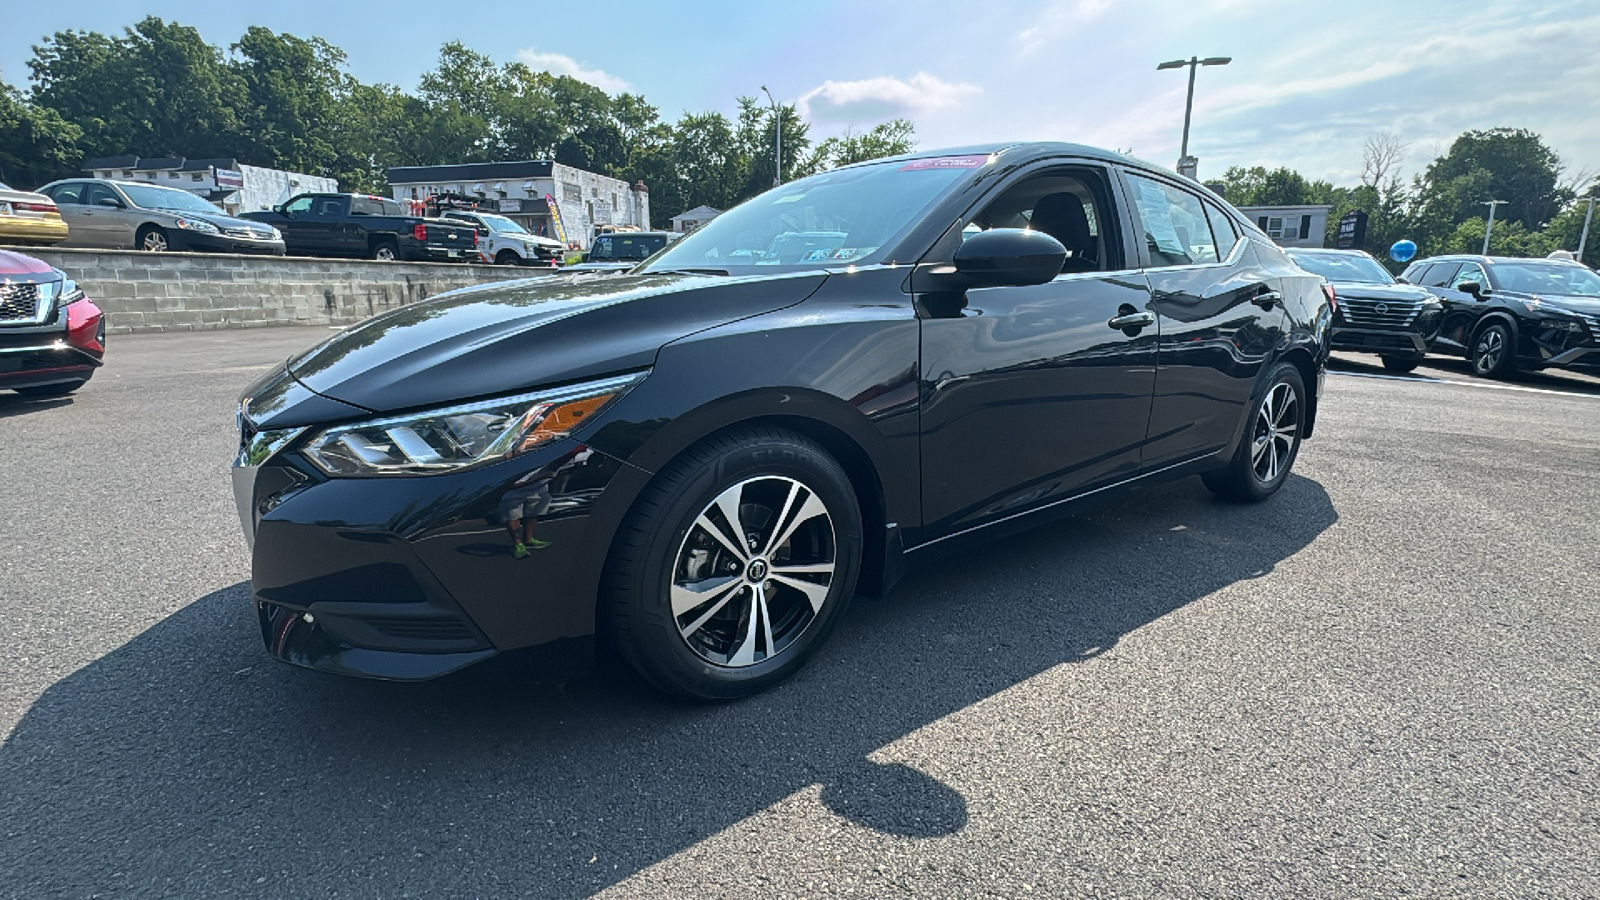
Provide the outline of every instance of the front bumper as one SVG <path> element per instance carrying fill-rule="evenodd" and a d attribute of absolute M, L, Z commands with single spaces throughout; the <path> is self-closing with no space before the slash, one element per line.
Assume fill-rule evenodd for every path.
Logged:
<path fill-rule="evenodd" d="M 1331 329 L 1330 348 L 1337 351 L 1358 352 L 1415 358 L 1424 357 L 1427 351 L 1427 341 L 1420 332 L 1403 330 L 1358 328 L 1336 325 Z"/>
<path fill-rule="evenodd" d="M 285 245 L 282 240 L 261 240 L 223 234 L 214 235 L 182 229 L 168 229 L 169 246 L 176 251 L 215 252 L 261 255 L 285 255 Z"/>
<path fill-rule="evenodd" d="M 85 380 L 102 364 L 105 347 L 104 316 L 97 306 L 85 299 L 57 309 L 51 321 L 37 326 L 0 326 L 0 390 L 44 386 Z"/>
<path fill-rule="evenodd" d="M 392 680 L 420 680 L 448 673 L 504 651 L 529 647 L 570 648 L 593 640 L 595 583 L 584 583 L 582 559 L 609 546 L 610 535 L 592 534 L 590 511 L 616 475 L 633 467 L 568 440 L 503 463 L 441 475 L 406 477 L 328 478 L 295 453 L 292 440 L 264 459 L 236 459 L 234 487 L 247 537 L 252 537 L 252 594 L 267 650 L 279 660 L 329 672 Z M 526 526 L 537 548 L 514 552 Z"/>

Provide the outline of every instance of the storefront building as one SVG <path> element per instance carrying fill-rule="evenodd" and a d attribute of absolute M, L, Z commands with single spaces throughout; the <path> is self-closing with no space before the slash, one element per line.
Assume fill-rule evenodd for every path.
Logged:
<path fill-rule="evenodd" d="M 559 239 L 571 246 L 588 249 L 599 227 L 650 229 L 649 193 L 642 181 L 631 186 L 625 181 L 545 160 L 389 168 L 388 179 L 394 199 L 421 203 L 436 195 L 454 195 L 485 200 L 483 207 L 515 220 L 533 233 Z"/>
<path fill-rule="evenodd" d="M 183 157 L 149 158 L 128 155 L 87 160 L 81 168 L 95 177 L 113 180 L 143 182 L 182 189 L 201 196 L 231 214 L 269 209 L 297 194 L 311 192 L 338 192 L 336 179 L 240 164 L 233 158 L 190 159 Z"/>

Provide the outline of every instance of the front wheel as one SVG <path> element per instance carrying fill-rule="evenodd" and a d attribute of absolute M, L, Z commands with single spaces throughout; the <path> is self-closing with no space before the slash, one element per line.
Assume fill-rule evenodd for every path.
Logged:
<path fill-rule="evenodd" d="M 1248 429 L 1235 454 L 1225 468 L 1203 474 L 1203 480 L 1208 489 L 1222 497 L 1241 502 L 1260 502 L 1275 493 L 1286 480 L 1298 453 L 1306 415 L 1305 387 L 1299 370 L 1291 364 L 1282 363 L 1271 372 Z"/>
<path fill-rule="evenodd" d="M 1507 378 L 1515 371 L 1515 356 L 1510 329 L 1504 323 L 1494 322 L 1483 328 L 1474 339 L 1470 354 L 1470 359 L 1474 373 L 1482 377 Z"/>
<path fill-rule="evenodd" d="M 800 435 L 771 428 L 748 428 L 714 436 L 679 456 L 643 494 L 615 538 L 602 593 L 607 628 L 623 658 L 649 682 L 668 692 L 700 700 L 729 700 L 763 691 L 798 670 L 829 635 L 853 595 L 861 559 L 861 516 L 853 485 L 838 463 L 823 449 Z"/>
<path fill-rule="evenodd" d="M 495 258 L 495 263 L 501 265 L 510 266 L 521 265 L 522 259 L 513 250 L 506 249 L 500 251 Z"/>
<path fill-rule="evenodd" d="M 140 229 L 136 237 L 135 246 L 138 250 L 153 252 L 166 252 L 169 248 L 169 242 L 167 234 L 162 228 L 152 225 L 148 225 Z"/>

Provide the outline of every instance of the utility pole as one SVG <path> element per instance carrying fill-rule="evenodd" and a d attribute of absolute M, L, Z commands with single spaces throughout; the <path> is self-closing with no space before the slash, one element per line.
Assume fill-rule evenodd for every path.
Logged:
<path fill-rule="evenodd" d="M 1189 156 L 1188 151 L 1196 70 L 1200 66 L 1215 66 L 1226 65 L 1231 62 L 1231 57 L 1214 57 L 1202 59 L 1192 56 L 1190 60 L 1172 60 L 1158 65 L 1157 71 L 1185 67 L 1189 67 L 1188 85 L 1180 157 L 1177 168 L 1180 173 L 1192 178 L 1196 177 L 1198 161 Z"/>
<path fill-rule="evenodd" d="M 1487 256 L 1489 254 L 1490 238 L 1495 218 L 1496 210 L 1498 206 L 1507 204 L 1509 201 L 1498 200 L 1484 201 L 1481 205 L 1485 205 L 1489 207 L 1489 214 L 1486 226 L 1486 232 L 1483 244 L 1481 255 Z"/>
<path fill-rule="evenodd" d="M 1577 252 L 1577 259 L 1581 263 L 1583 259 L 1583 255 L 1590 226 L 1593 215 L 1596 197 L 1592 196 L 1584 199 L 1588 201 L 1588 209 L 1581 234 L 1580 241 Z"/>
<path fill-rule="evenodd" d="M 773 183 L 774 188 L 778 187 L 781 183 L 781 111 L 767 86 L 762 85 L 761 89 L 766 93 L 774 113 L 775 131 L 775 175 Z"/>

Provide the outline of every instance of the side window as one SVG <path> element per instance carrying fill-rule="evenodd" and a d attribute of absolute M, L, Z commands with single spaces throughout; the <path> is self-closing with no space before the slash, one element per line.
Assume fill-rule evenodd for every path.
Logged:
<path fill-rule="evenodd" d="M 1454 276 L 1459 268 L 1459 263 L 1439 263 L 1433 265 L 1429 270 L 1422 283 L 1424 286 L 1445 288 L 1450 287 L 1455 283 Z"/>
<path fill-rule="evenodd" d="M 1112 216 L 1108 215 L 1107 183 L 1102 173 L 1083 169 L 1061 169 L 1029 176 L 1006 189 L 963 227 L 962 240 L 990 228 L 1025 228 L 1043 232 L 1057 239 L 1069 252 L 1063 267 L 1063 273 L 1111 271 L 1123 268 L 1120 243 L 1116 239 Z"/>
<path fill-rule="evenodd" d="M 609 259 L 614 257 L 612 242 L 612 238 L 606 237 L 595 241 L 591 254 L 596 257 Z"/>
<path fill-rule="evenodd" d="M 316 200 L 313 211 L 317 217 L 334 218 L 340 217 L 343 208 L 339 197 L 323 197 Z"/>
<path fill-rule="evenodd" d="M 86 186 L 82 183 L 70 183 L 51 189 L 49 196 L 59 204 L 79 204 L 83 202 L 82 195 Z"/>
<path fill-rule="evenodd" d="M 1453 288 L 1459 290 L 1459 285 L 1468 282 L 1474 282 L 1482 286 L 1487 286 L 1487 280 L 1484 272 L 1480 266 L 1475 263 L 1467 263 L 1462 265 L 1458 273 L 1450 283 Z"/>
<path fill-rule="evenodd" d="M 83 193 L 81 203 L 92 206 L 99 206 L 104 200 L 115 201 L 106 206 L 123 206 L 122 202 L 112 190 L 102 185 L 96 184 L 89 184 Z"/>
<path fill-rule="evenodd" d="M 312 206 L 313 198 L 309 196 L 301 196 L 288 203 L 285 207 L 285 212 L 292 214 L 305 214 L 309 212 Z"/>
<path fill-rule="evenodd" d="M 1138 213 L 1152 267 L 1176 266 L 1219 262 L 1217 247 L 1212 237 L 1211 228 L 1199 198 L 1185 191 L 1130 173 L 1127 177 Z"/>
<path fill-rule="evenodd" d="M 1237 228 L 1232 219 L 1212 204 L 1206 203 L 1204 207 L 1214 237 L 1217 255 L 1224 260 L 1230 257 L 1234 248 L 1240 239 Z"/>
<path fill-rule="evenodd" d="M 1412 284 L 1422 284 L 1428 270 L 1432 264 L 1414 263 L 1402 272 L 1400 277 L 1406 282 Z"/>
<path fill-rule="evenodd" d="M 365 198 L 355 198 L 351 204 L 351 216 L 369 216 L 378 214 L 381 208 L 377 203 Z M 326 215 L 331 214 L 323 210 L 321 214 Z"/>

